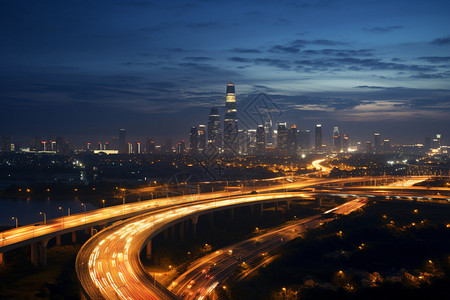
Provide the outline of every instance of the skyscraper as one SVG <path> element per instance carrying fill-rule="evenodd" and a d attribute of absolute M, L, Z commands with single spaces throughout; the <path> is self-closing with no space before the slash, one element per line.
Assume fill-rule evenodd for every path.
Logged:
<path fill-rule="evenodd" d="M 345 133 L 343 136 L 342 144 L 343 152 L 346 153 L 348 152 L 349 148 L 349 139 L 347 135 Z"/>
<path fill-rule="evenodd" d="M 335 153 L 339 153 L 341 149 L 341 138 L 338 127 L 336 126 L 333 131 L 333 150 Z"/>
<path fill-rule="evenodd" d="M 220 136 L 220 120 L 218 108 L 212 108 L 209 115 L 208 124 L 208 129 L 207 127 L 208 133 L 208 145 L 212 145 L 214 148 L 218 150 L 222 147 L 220 141 L 221 141 Z"/>
<path fill-rule="evenodd" d="M 310 148 L 310 130 L 300 130 L 299 133 L 299 145 L 302 150 L 309 150 Z"/>
<path fill-rule="evenodd" d="M 322 126 L 321 124 L 317 124 L 315 130 L 315 149 L 316 153 L 318 152 L 322 152 Z"/>
<path fill-rule="evenodd" d="M 298 129 L 297 129 L 295 124 L 293 125 L 292 125 L 288 132 L 287 139 L 287 144 L 288 154 L 291 155 L 296 155 L 298 147 Z"/>
<path fill-rule="evenodd" d="M 198 134 L 198 130 L 196 126 L 192 126 L 190 130 L 189 139 L 190 144 L 189 145 L 190 154 L 197 154 L 198 152 L 199 138 Z"/>
<path fill-rule="evenodd" d="M 376 154 L 382 153 L 381 152 L 381 145 L 380 134 L 378 133 L 374 133 L 374 149 L 373 149 Z"/>
<path fill-rule="evenodd" d="M 198 137 L 199 141 L 198 148 L 199 151 L 202 151 L 206 149 L 206 126 L 204 125 L 199 125 L 198 128 Z"/>
<path fill-rule="evenodd" d="M 128 145 L 126 139 L 126 130 L 124 129 L 120 129 L 119 132 L 119 153 L 125 154 L 123 153 L 128 153 Z"/>
<path fill-rule="evenodd" d="M 224 123 L 224 130 L 223 137 L 224 144 L 223 146 L 225 154 L 237 153 L 238 151 L 237 147 L 238 143 L 238 124 L 236 103 L 235 94 L 235 87 L 233 83 L 228 83 L 226 91 L 226 107 Z"/>
<path fill-rule="evenodd" d="M 287 154 L 287 144 L 288 132 L 286 126 L 287 125 L 286 122 L 280 122 L 278 123 L 277 132 L 277 147 L 278 153 L 283 154 Z"/>
<path fill-rule="evenodd" d="M 265 153 L 265 130 L 264 125 L 258 125 L 256 133 L 256 154 L 259 155 L 264 155 Z"/>

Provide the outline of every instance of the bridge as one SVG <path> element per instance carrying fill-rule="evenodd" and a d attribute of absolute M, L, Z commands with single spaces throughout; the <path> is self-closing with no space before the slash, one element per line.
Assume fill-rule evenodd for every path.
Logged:
<path fill-rule="evenodd" d="M 61 244 L 61 235 L 68 234 L 72 234 L 72 241 L 75 242 L 77 237 L 77 231 L 84 230 L 88 232 L 92 235 L 96 232 L 96 227 L 102 229 L 112 223 L 129 218 L 164 208 L 175 207 L 189 203 L 198 202 L 214 199 L 218 200 L 235 196 L 247 193 L 268 193 L 280 190 L 285 190 L 300 189 L 322 185 L 336 185 L 353 184 L 372 183 L 376 180 L 392 181 L 397 179 L 392 177 L 374 178 L 365 177 L 336 179 L 327 179 L 303 177 L 299 177 L 293 182 L 286 181 L 286 178 L 276 178 L 284 183 L 270 182 L 272 184 L 255 187 L 242 187 L 237 190 L 230 190 L 154 199 L 142 201 L 98 209 L 53 219 L 8 230 L 0 233 L 0 265 L 4 263 L 3 253 L 20 247 L 31 246 L 31 262 L 35 265 L 47 265 L 47 248 L 48 242 L 52 239 L 56 239 L 57 244 Z"/>

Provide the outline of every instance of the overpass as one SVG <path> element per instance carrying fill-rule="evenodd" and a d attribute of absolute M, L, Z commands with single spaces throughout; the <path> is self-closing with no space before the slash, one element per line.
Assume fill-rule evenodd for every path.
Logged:
<path fill-rule="evenodd" d="M 205 201 L 212 199 L 218 199 L 228 198 L 247 193 L 268 193 L 280 190 L 286 190 L 300 189 L 322 185 L 335 185 L 354 184 L 370 182 L 377 180 L 391 181 L 400 179 L 393 177 L 363 177 L 353 178 L 331 179 L 312 178 L 304 177 L 295 182 L 285 182 L 281 184 L 274 183 L 256 187 L 242 187 L 238 190 L 217 191 L 208 193 L 162 198 L 131 203 L 98 209 L 68 216 L 48 220 L 44 223 L 42 222 L 19 227 L 5 231 L 0 233 L 0 264 L 4 264 L 3 253 L 20 247 L 31 246 L 31 262 L 36 265 L 40 264 L 47 265 L 47 256 L 46 251 L 48 243 L 51 239 L 55 238 L 58 245 L 61 240 L 61 235 L 66 234 L 71 234 L 73 243 L 76 241 L 76 233 L 80 230 L 88 230 L 92 236 L 95 232 L 94 226 L 105 228 L 108 224 L 150 212 L 162 208 L 175 207 L 182 204 Z"/>

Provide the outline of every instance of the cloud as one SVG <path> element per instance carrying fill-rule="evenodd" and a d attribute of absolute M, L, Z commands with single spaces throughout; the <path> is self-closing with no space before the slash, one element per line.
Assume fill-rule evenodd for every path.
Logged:
<path fill-rule="evenodd" d="M 257 49 L 251 48 L 232 48 L 234 49 L 230 49 L 229 52 L 240 53 L 261 53 L 263 52 Z"/>
<path fill-rule="evenodd" d="M 213 58 L 201 56 L 198 56 L 194 57 L 186 57 L 183 59 L 187 60 L 199 62 L 200 61 L 208 61 L 213 60 Z"/>
<path fill-rule="evenodd" d="M 386 27 L 378 27 L 366 28 L 363 30 L 376 33 L 386 33 L 391 32 L 397 30 L 403 29 L 403 26 L 388 26 Z"/>
<path fill-rule="evenodd" d="M 333 46 L 345 45 L 349 44 L 345 42 L 335 41 L 326 39 L 306 40 L 302 39 L 298 39 L 291 42 L 291 45 L 299 47 L 303 47 L 306 45 L 314 45 L 329 46 Z"/>
<path fill-rule="evenodd" d="M 431 44 L 436 45 L 441 45 L 439 46 L 446 45 L 450 44 L 450 34 L 449 36 L 442 38 L 437 38 L 432 41 Z"/>
<path fill-rule="evenodd" d="M 301 52 L 302 54 L 313 55 L 323 55 L 334 56 L 344 57 L 365 56 L 373 56 L 373 49 L 362 49 L 358 50 L 346 49 L 323 49 L 319 50 L 304 50 Z"/>
<path fill-rule="evenodd" d="M 419 59 L 427 61 L 431 63 L 441 63 L 450 62 L 450 56 L 445 57 L 441 57 L 434 56 L 430 57 L 419 57 Z"/>
<path fill-rule="evenodd" d="M 384 89 L 382 90 L 391 89 L 402 89 L 402 87 L 391 87 L 375 86 L 371 86 L 364 85 L 360 86 L 356 86 L 353 88 L 368 89 Z"/>
<path fill-rule="evenodd" d="M 269 52 L 278 53 L 297 53 L 300 51 L 299 47 L 289 46 L 285 47 L 287 46 L 275 45 L 277 46 L 273 46 L 269 51 Z"/>
<path fill-rule="evenodd" d="M 247 63 L 253 62 L 253 59 L 241 57 L 232 57 L 227 60 L 229 60 L 234 62 L 238 62 Z"/>

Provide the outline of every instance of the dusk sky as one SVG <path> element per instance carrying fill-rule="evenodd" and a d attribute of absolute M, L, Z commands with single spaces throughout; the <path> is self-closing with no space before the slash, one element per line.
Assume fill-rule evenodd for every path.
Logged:
<path fill-rule="evenodd" d="M 334 125 L 355 140 L 365 141 L 376 132 L 396 143 L 422 142 L 426 135 L 443 134 L 443 144 L 450 144 L 450 0 L 408 0 L 384 1 L 380 0 L 226 1 L 129 1 L 125 0 L 91 1 L 1 0 L 0 5 L 0 101 L 1 105 L 0 134 L 21 140 L 36 135 L 44 137 L 62 135 L 76 142 L 99 139 L 105 140 L 118 133 L 119 128 L 126 128 L 130 139 L 152 137 L 161 142 L 166 138 L 186 139 L 191 125 L 206 124 L 210 107 L 219 106 L 223 115 L 226 84 L 234 81 L 239 111 L 260 92 L 266 92 L 280 109 L 279 120 L 294 123 L 301 129 L 313 129 L 316 123 L 323 123 L 325 142 L 330 139 Z"/>

